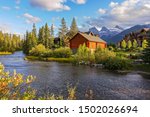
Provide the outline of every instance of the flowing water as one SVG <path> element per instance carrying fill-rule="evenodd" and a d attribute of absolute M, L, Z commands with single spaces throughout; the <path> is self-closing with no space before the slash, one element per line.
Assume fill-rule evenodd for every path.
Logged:
<path fill-rule="evenodd" d="M 6 71 L 11 71 L 12 73 L 15 68 L 19 73 L 21 73 L 25 75 L 25 76 L 30 75 L 34 75 L 37 77 L 35 82 L 31 86 L 38 90 L 38 95 L 44 95 L 49 93 L 60 94 L 66 96 L 67 92 L 67 87 L 68 85 L 77 86 L 77 95 L 78 99 L 85 99 L 85 92 L 88 90 L 92 90 L 94 95 L 94 99 L 99 99 L 97 100 L 106 99 L 117 99 L 115 100 L 124 99 L 150 99 L 150 79 L 148 79 L 149 76 L 143 76 L 139 74 L 135 73 L 120 74 L 112 72 L 105 71 L 97 68 L 91 68 L 87 66 L 74 66 L 70 64 L 64 63 L 51 62 L 31 61 L 25 61 L 24 58 L 24 54 L 21 52 L 17 52 L 12 55 L 8 55 L 0 56 L 0 62 L 5 65 Z"/>

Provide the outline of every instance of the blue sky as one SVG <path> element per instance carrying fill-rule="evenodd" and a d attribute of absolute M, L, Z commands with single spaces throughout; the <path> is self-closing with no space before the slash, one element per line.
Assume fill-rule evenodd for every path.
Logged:
<path fill-rule="evenodd" d="M 89 28 L 94 26 L 100 29 L 102 26 L 113 27 L 116 25 L 119 25 L 125 28 L 128 27 L 138 24 L 146 24 L 150 23 L 150 17 L 149 13 L 150 9 L 150 1 L 148 0 L 0 0 L 0 30 L 7 32 L 15 33 L 24 34 L 26 30 L 31 30 L 33 22 L 34 23 L 36 23 L 36 27 L 38 28 L 45 24 L 47 22 L 49 25 L 54 24 L 55 26 L 55 33 L 57 33 L 60 23 L 61 18 L 64 17 L 67 23 L 67 25 L 69 28 L 73 17 L 75 17 L 77 21 L 78 26 L 81 31 L 87 31 L 88 29 Z"/>

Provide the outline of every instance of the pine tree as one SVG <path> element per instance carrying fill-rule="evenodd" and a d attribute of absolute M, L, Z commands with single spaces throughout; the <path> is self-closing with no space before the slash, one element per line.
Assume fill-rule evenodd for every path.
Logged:
<path fill-rule="evenodd" d="M 65 19 L 63 17 L 61 21 L 61 26 L 59 30 L 59 37 L 61 40 L 61 45 L 64 46 L 64 41 L 66 37 L 67 31 L 68 33 L 68 28 L 67 28 Z"/>
<path fill-rule="evenodd" d="M 7 50 L 9 51 L 8 45 L 9 43 L 9 37 L 10 39 L 9 34 L 5 34 L 4 39 L 4 49 L 3 47 L 4 51 L 8 51 Z"/>
<path fill-rule="evenodd" d="M 146 48 L 144 49 L 143 54 L 143 59 L 145 62 L 150 64 L 150 40 L 148 40 L 148 43 Z"/>
<path fill-rule="evenodd" d="M 125 49 L 127 45 L 125 40 L 124 39 L 121 43 L 121 47 L 124 49 Z"/>
<path fill-rule="evenodd" d="M 142 48 L 145 49 L 146 48 L 148 43 L 146 39 L 144 39 L 142 43 Z"/>
<path fill-rule="evenodd" d="M 69 40 L 73 38 L 73 36 L 74 36 L 78 33 L 78 29 L 77 24 L 75 18 L 73 18 L 71 26 L 69 31 L 64 38 L 64 46 L 69 47 Z"/>
<path fill-rule="evenodd" d="M 54 25 L 52 23 L 50 31 L 50 36 L 49 47 L 50 49 L 54 47 Z"/>
<path fill-rule="evenodd" d="M 136 39 L 134 39 L 133 44 L 133 48 L 137 48 L 138 47 L 138 43 L 137 43 Z"/>
<path fill-rule="evenodd" d="M 44 41 L 45 33 L 45 29 L 43 25 L 39 30 L 38 39 L 38 44 L 43 44 L 44 46 L 45 39 Z"/>
<path fill-rule="evenodd" d="M 77 24 L 75 18 L 73 18 L 72 22 L 69 33 L 69 38 L 71 39 L 74 35 L 78 33 L 78 29 Z"/>
<path fill-rule="evenodd" d="M 23 45 L 22 49 L 23 47 L 23 53 L 27 54 L 27 41 L 28 35 L 28 31 L 26 31 L 26 32 L 25 36 L 24 34 Z"/>
<path fill-rule="evenodd" d="M 132 46 L 132 42 L 130 40 L 127 42 L 127 46 L 129 50 Z"/>
<path fill-rule="evenodd" d="M 32 35 L 34 35 L 36 38 L 37 35 L 35 23 L 33 24 Z"/>
<path fill-rule="evenodd" d="M 51 31 L 49 32 L 51 32 L 51 36 L 54 37 L 54 25 L 52 23 L 51 27 Z"/>
<path fill-rule="evenodd" d="M 4 36 L 1 30 L 0 32 L 0 51 L 2 51 L 2 47 L 4 42 Z"/>
<path fill-rule="evenodd" d="M 26 31 L 26 35 L 23 45 L 23 52 L 28 55 L 30 50 L 31 50 L 33 46 L 32 43 L 32 32 L 30 32 Z"/>
<path fill-rule="evenodd" d="M 42 32 L 41 29 L 43 28 L 39 28 L 38 37 L 38 44 L 42 43 L 41 32 Z"/>
<path fill-rule="evenodd" d="M 34 48 L 37 44 L 37 35 L 36 28 L 35 24 L 33 24 L 32 35 L 32 45 Z"/>
<path fill-rule="evenodd" d="M 29 32 L 28 35 L 27 39 L 28 37 L 27 41 L 28 51 L 28 54 L 30 50 L 34 47 L 33 42 L 34 44 L 33 39 L 33 37 L 32 32 Z"/>
<path fill-rule="evenodd" d="M 19 49 L 20 47 L 21 49 L 21 41 L 20 36 L 18 36 L 14 34 L 12 35 L 13 34 L 3 33 L 1 30 L 0 32 L 0 51 L 5 51 L 14 52 L 14 51 Z"/>
<path fill-rule="evenodd" d="M 50 44 L 49 46 L 50 40 L 50 30 L 47 23 L 46 22 L 45 27 L 44 34 L 45 32 L 44 39 L 44 45 L 46 48 L 50 48 Z"/>

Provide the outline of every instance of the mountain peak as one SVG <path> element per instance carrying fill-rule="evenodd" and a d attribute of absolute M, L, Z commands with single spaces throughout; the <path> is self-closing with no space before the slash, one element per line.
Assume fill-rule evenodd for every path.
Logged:
<path fill-rule="evenodd" d="M 105 31 L 109 32 L 110 31 L 107 27 L 103 26 L 101 30 L 101 31 Z"/>
<path fill-rule="evenodd" d="M 123 28 L 118 25 L 116 25 L 115 28 L 122 30 L 125 30 Z"/>
<path fill-rule="evenodd" d="M 89 31 L 94 33 L 95 34 L 99 35 L 99 32 L 97 28 L 95 27 L 93 27 L 89 29 Z"/>

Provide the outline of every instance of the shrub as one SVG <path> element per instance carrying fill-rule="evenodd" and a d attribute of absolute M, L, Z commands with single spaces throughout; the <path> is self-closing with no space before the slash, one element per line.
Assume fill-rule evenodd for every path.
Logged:
<path fill-rule="evenodd" d="M 44 45 L 40 44 L 34 47 L 29 51 L 29 55 L 40 56 L 44 53 L 48 52 L 47 51 L 47 50 Z"/>
<path fill-rule="evenodd" d="M 47 50 L 39 55 L 42 57 L 53 57 L 53 51 L 49 49 L 48 48 Z"/>
<path fill-rule="evenodd" d="M 49 49 L 46 49 L 44 45 L 40 44 L 36 46 L 37 47 L 31 48 L 33 49 L 29 51 L 29 55 L 41 57 L 52 57 L 53 55 L 53 51 Z"/>
<path fill-rule="evenodd" d="M 89 62 L 90 56 L 92 55 L 89 49 L 90 48 L 87 48 L 85 44 L 81 45 L 80 45 L 75 56 L 74 57 L 77 63 L 84 62 L 84 63 Z M 92 58 L 91 57 L 91 59 L 92 59 Z"/>
<path fill-rule="evenodd" d="M 121 58 L 117 57 L 112 57 L 114 58 L 109 58 L 105 61 L 104 66 L 106 69 L 113 70 L 122 70 L 129 69 L 131 67 L 131 63 L 126 59 Z"/>
<path fill-rule="evenodd" d="M 116 56 L 116 54 L 114 52 L 107 49 L 105 49 L 97 48 L 95 52 L 95 59 L 96 63 L 104 63 L 108 58 L 112 58 Z"/>
<path fill-rule="evenodd" d="M 4 69 L 4 67 L 1 63 L 0 66 L 0 99 L 10 100 L 14 99 L 12 100 L 30 100 L 35 98 L 35 95 L 36 91 L 30 87 L 30 84 L 33 82 L 34 78 L 33 76 L 28 76 L 27 78 L 23 78 L 23 75 L 15 73 L 17 72 L 15 70 L 12 76 L 11 74 L 10 76 L 9 72 L 5 72 Z"/>
<path fill-rule="evenodd" d="M 62 48 L 55 49 L 53 52 L 53 56 L 57 58 L 67 58 L 71 57 L 72 53 L 71 49 L 67 47 L 64 48 L 60 47 Z"/>

